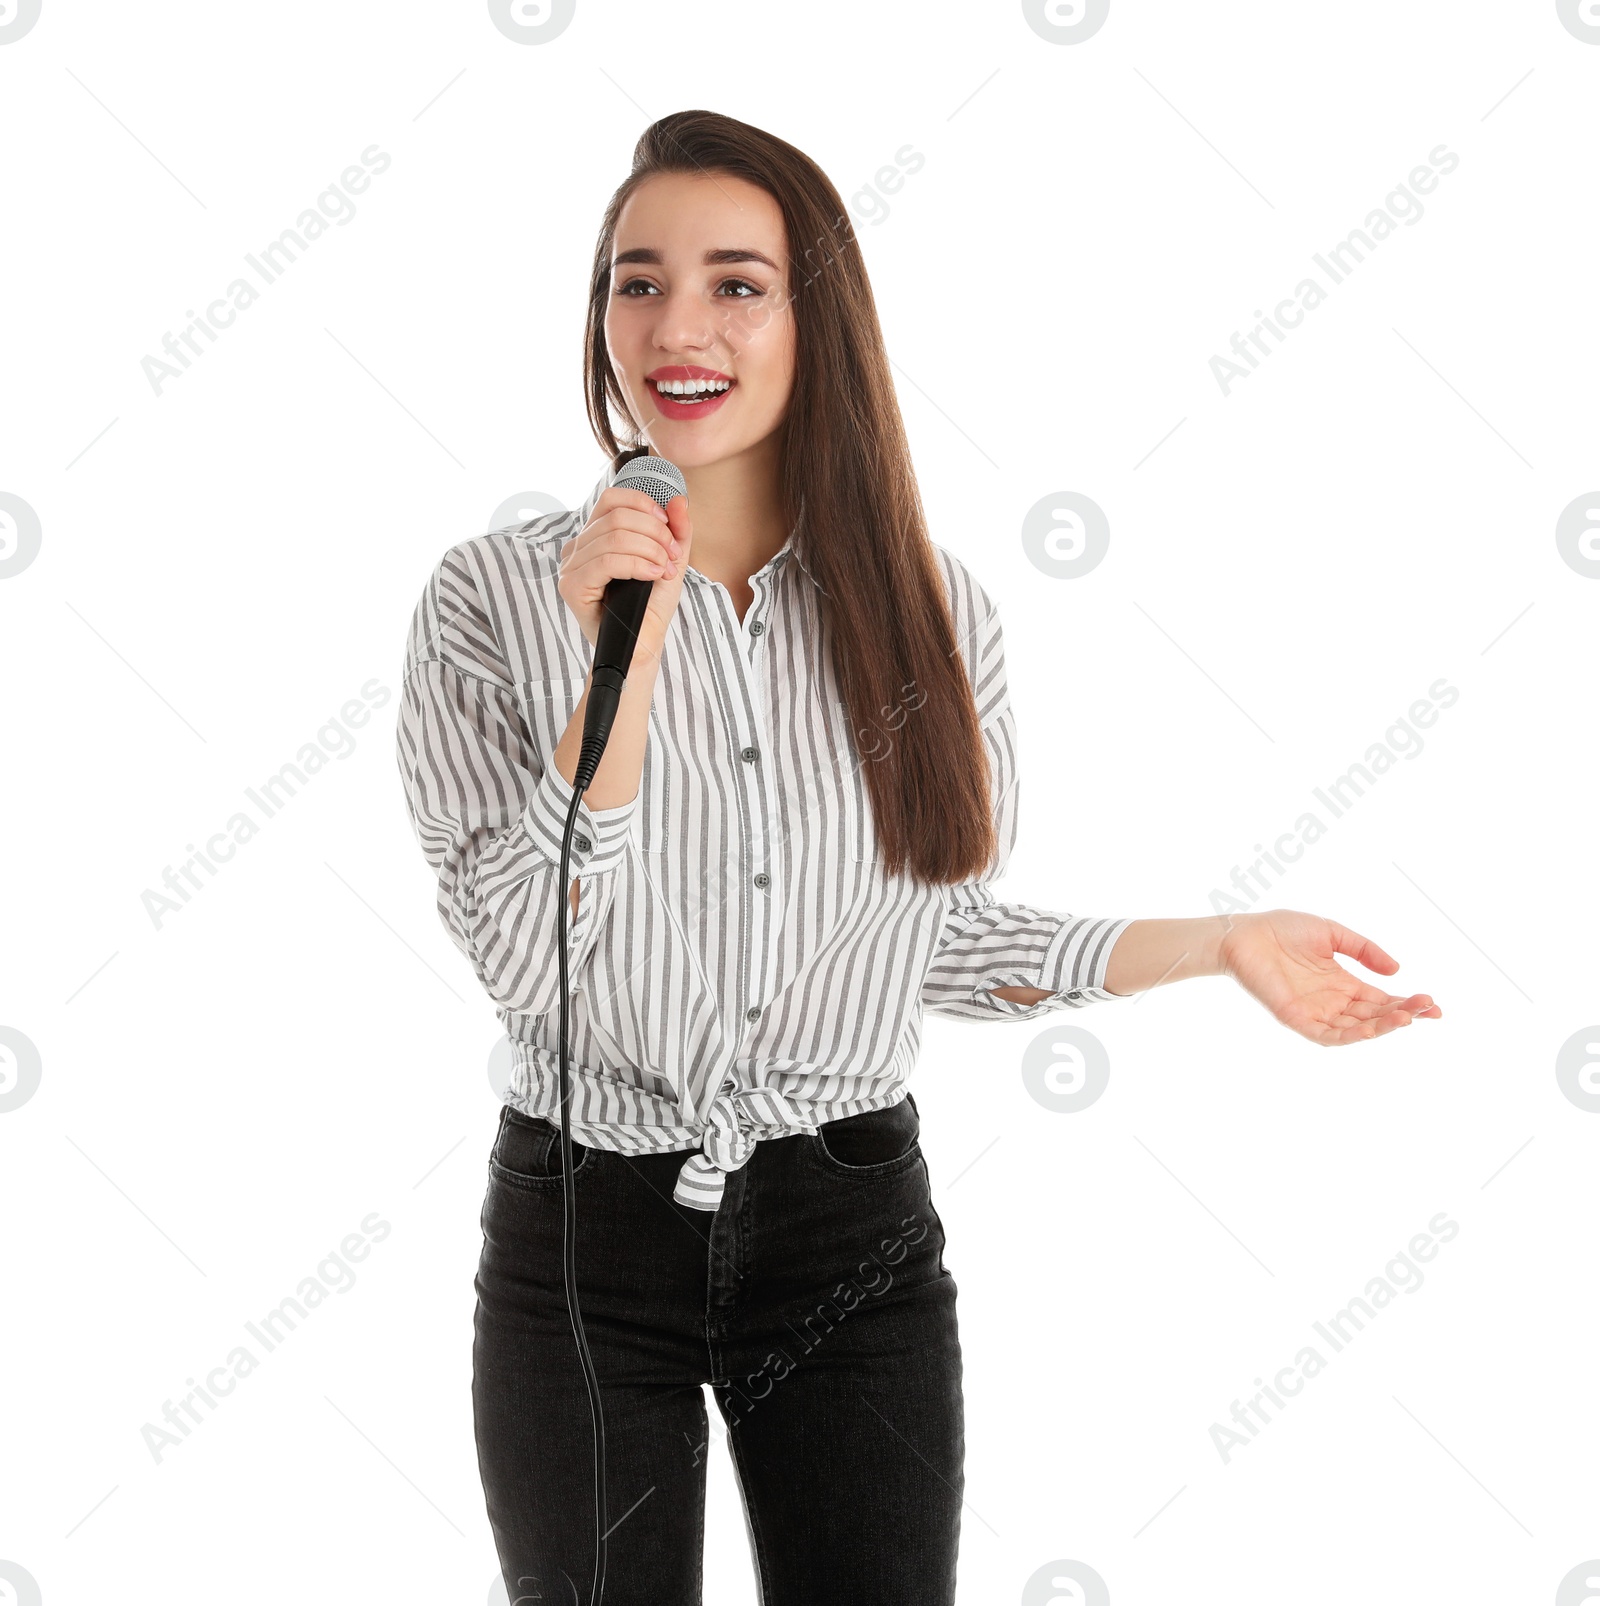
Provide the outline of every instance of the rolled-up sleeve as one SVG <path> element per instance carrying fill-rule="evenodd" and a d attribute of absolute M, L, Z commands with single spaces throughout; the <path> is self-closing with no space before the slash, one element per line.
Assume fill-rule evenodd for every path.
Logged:
<path fill-rule="evenodd" d="M 980 878 L 948 888 L 948 903 L 939 942 L 922 987 L 921 1001 L 929 1012 L 979 1021 L 1021 1019 L 1125 996 L 1106 990 L 1104 983 L 1112 948 L 1132 918 L 1076 916 L 1016 902 L 997 902 L 991 889 L 1009 861 L 1018 833 L 1018 760 L 1015 721 L 1006 686 L 1002 635 L 997 611 L 975 581 L 969 581 L 973 595 L 971 674 L 988 764 L 996 833 L 996 852 Z M 1028 1005 L 995 997 L 993 988 L 1020 987 L 1044 990 L 1050 996 Z"/>
<path fill-rule="evenodd" d="M 497 1007 L 536 1016 L 559 1004 L 558 939 L 560 855 L 573 786 L 535 749 L 513 687 L 470 594 L 471 572 L 446 555 L 418 606 L 408 646 L 397 729 L 397 757 L 409 815 L 424 856 L 437 877 L 437 910 L 441 921 Z M 598 810 L 579 800 L 568 863 L 570 878 L 579 881 L 578 917 L 568 917 L 569 984 L 576 987 L 613 899 L 619 867 L 631 839 L 637 796 L 624 805 Z M 468 654 L 453 645 L 465 636 L 440 623 L 454 617 L 478 621 Z"/>

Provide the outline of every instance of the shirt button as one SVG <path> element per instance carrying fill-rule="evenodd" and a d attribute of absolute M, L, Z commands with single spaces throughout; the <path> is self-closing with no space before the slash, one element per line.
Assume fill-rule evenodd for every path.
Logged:
<path fill-rule="evenodd" d="M 590 838 L 586 835 L 579 834 L 574 837 L 574 844 L 581 852 L 587 852 L 591 850 L 592 846 Z"/>
<path fill-rule="evenodd" d="M 766 627 L 764 622 L 760 620 L 752 621 L 750 628 L 752 636 L 758 636 L 764 633 Z"/>
<path fill-rule="evenodd" d="M 752 1006 L 747 1009 L 746 1015 L 747 1021 L 755 1021 L 760 1017 L 761 1009 L 759 1006 Z"/>
<path fill-rule="evenodd" d="M 755 875 L 753 879 L 756 887 L 764 889 L 770 884 L 770 877 L 767 873 L 763 872 Z"/>
<path fill-rule="evenodd" d="M 741 758 L 747 762 L 753 762 L 759 757 L 757 747 L 753 746 L 747 746 L 741 750 Z"/>

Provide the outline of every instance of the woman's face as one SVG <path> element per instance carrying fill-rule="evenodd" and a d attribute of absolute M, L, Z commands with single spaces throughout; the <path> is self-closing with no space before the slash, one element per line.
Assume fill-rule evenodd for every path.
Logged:
<path fill-rule="evenodd" d="M 643 182 L 625 203 L 618 219 L 605 326 L 607 350 L 635 422 L 654 452 L 685 469 L 718 462 L 748 450 L 775 433 L 785 416 L 794 374 L 794 320 L 785 273 L 787 249 L 781 211 L 767 191 L 730 174 L 661 174 Z"/>

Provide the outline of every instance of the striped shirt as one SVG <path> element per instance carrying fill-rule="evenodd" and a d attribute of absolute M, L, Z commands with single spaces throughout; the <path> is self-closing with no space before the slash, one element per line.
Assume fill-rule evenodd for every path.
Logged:
<path fill-rule="evenodd" d="M 885 735 L 857 743 L 835 678 L 817 588 L 791 538 L 749 581 L 755 595 L 742 621 L 726 588 L 689 567 L 662 650 L 639 789 L 632 802 L 599 810 L 580 803 L 568 866 L 580 895 L 569 929 L 571 1132 L 582 1145 L 626 1153 L 688 1149 L 673 1196 L 684 1205 L 715 1211 L 726 1173 L 743 1165 L 758 1142 L 899 1102 L 918 1054 L 923 1011 L 975 1021 L 1016 1020 L 1119 996 L 1103 988 L 1110 952 L 1127 919 L 1075 917 L 992 896 L 1017 836 L 1017 745 L 996 606 L 960 561 L 935 542 L 988 756 L 998 847 L 982 878 L 941 888 L 882 870 L 864 770 Z M 550 758 L 582 695 L 593 650 L 558 590 L 561 544 L 583 527 L 613 475 L 607 470 L 580 508 L 460 542 L 440 559 L 415 610 L 405 657 L 396 749 L 412 824 L 437 881 L 437 913 L 495 1005 L 515 1052 L 506 1103 L 559 1123 L 557 906 L 561 842 L 572 789 Z M 1050 997 L 1030 1006 L 996 998 L 994 987 L 1042 988 Z"/>

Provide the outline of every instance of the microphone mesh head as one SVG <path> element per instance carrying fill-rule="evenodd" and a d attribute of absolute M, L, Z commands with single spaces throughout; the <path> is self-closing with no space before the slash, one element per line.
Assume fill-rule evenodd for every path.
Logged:
<path fill-rule="evenodd" d="M 617 473 L 612 484 L 642 491 L 664 508 L 674 495 L 687 495 L 686 483 L 679 468 L 669 461 L 656 456 L 643 456 L 626 462 Z"/>

